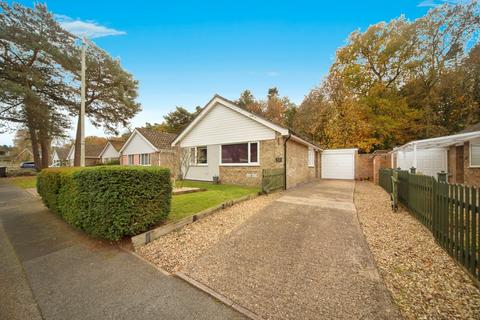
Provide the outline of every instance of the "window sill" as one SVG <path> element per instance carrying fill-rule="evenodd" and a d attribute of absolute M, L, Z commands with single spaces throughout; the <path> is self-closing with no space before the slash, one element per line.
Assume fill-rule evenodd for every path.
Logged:
<path fill-rule="evenodd" d="M 206 167 L 209 165 L 207 164 L 190 164 L 190 167 Z"/>
<path fill-rule="evenodd" d="M 469 165 L 468 169 L 469 168 L 474 169 L 480 169 L 480 165 Z"/>
<path fill-rule="evenodd" d="M 258 163 L 231 163 L 233 164 L 227 163 L 229 164 L 220 163 L 219 166 L 232 167 L 246 167 L 244 166 L 251 167 L 258 167 L 261 165 Z"/>

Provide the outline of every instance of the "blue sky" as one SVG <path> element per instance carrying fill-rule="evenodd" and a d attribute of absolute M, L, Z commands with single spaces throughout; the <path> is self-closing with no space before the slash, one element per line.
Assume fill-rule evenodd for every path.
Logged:
<path fill-rule="evenodd" d="M 441 2 L 432 0 L 376 1 L 291 1 L 287 2 L 273 1 L 97 1 L 85 0 L 80 1 L 48 0 L 47 6 L 65 26 L 75 32 L 87 32 L 97 44 L 115 57 L 119 57 L 123 66 L 140 81 L 139 100 L 144 110 L 133 119 L 132 126 L 140 126 L 147 122 L 162 122 L 162 116 L 177 106 L 183 106 L 190 110 L 198 105 L 202 106 L 216 93 L 235 100 L 243 89 L 250 89 L 257 98 L 264 98 L 269 87 L 277 86 L 281 95 L 289 96 L 295 103 L 300 103 L 309 90 L 318 85 L 326 74 L 338 47 L 343 45 L 349 33 L 357 29 L 365 30 L 369 25 L 403 15 L 412 20 L 425 14 L 430 7 Z M 0 144 L 11 144 L 12 134 L 2 134 Z M 102 131 L 87 125 L 87 134 L 103 135 Z M 18 1 L 31 7 L 34 1 Z"/>

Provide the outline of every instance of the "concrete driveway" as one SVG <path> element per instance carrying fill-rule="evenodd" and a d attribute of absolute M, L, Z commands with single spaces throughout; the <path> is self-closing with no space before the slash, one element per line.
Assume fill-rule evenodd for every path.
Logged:
<path fill-rule="evenodd" d="M 358 222 L 353 201 L 354 181 L 324 180 L 288 191 L 260 213 L 254 216 L 217 246 L 213 248 L 187 269 L 185 273 L 266 319 L 393 319 L 401 317 L 378 273 Z"/>
<path fill-rule="evenodd" d="M 177 278 L 164 275 L 149 264 L 114 245 L 93 240 L 72 228 L 44 207 L 41 202 L 24 191 L 0 181 L 0 319 L 207 319 L 246 319 L 242 315 L 209 296 Z"/>

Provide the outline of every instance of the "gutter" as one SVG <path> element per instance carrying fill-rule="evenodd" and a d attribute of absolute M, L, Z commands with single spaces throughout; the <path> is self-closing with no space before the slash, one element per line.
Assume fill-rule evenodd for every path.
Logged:
<path fill-rule="evenodd" d="M 288 141 L 291 137 L 291 133 L 289 132 L 287 137 L 284 141 L 284 190 L 288 189 L 287 188 L 287 143 Z"/>

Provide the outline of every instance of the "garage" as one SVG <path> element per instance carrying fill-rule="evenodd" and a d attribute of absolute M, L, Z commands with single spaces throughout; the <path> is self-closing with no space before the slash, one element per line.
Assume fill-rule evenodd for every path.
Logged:
<path fill-rule="evenodd" d="M 353 180 L 355 177 L 355 160 L 358 149 L 332 149 L 328 150 L 323 150 L 321 158 L 321 170 L 323 179 L 346 179 Z"/>

